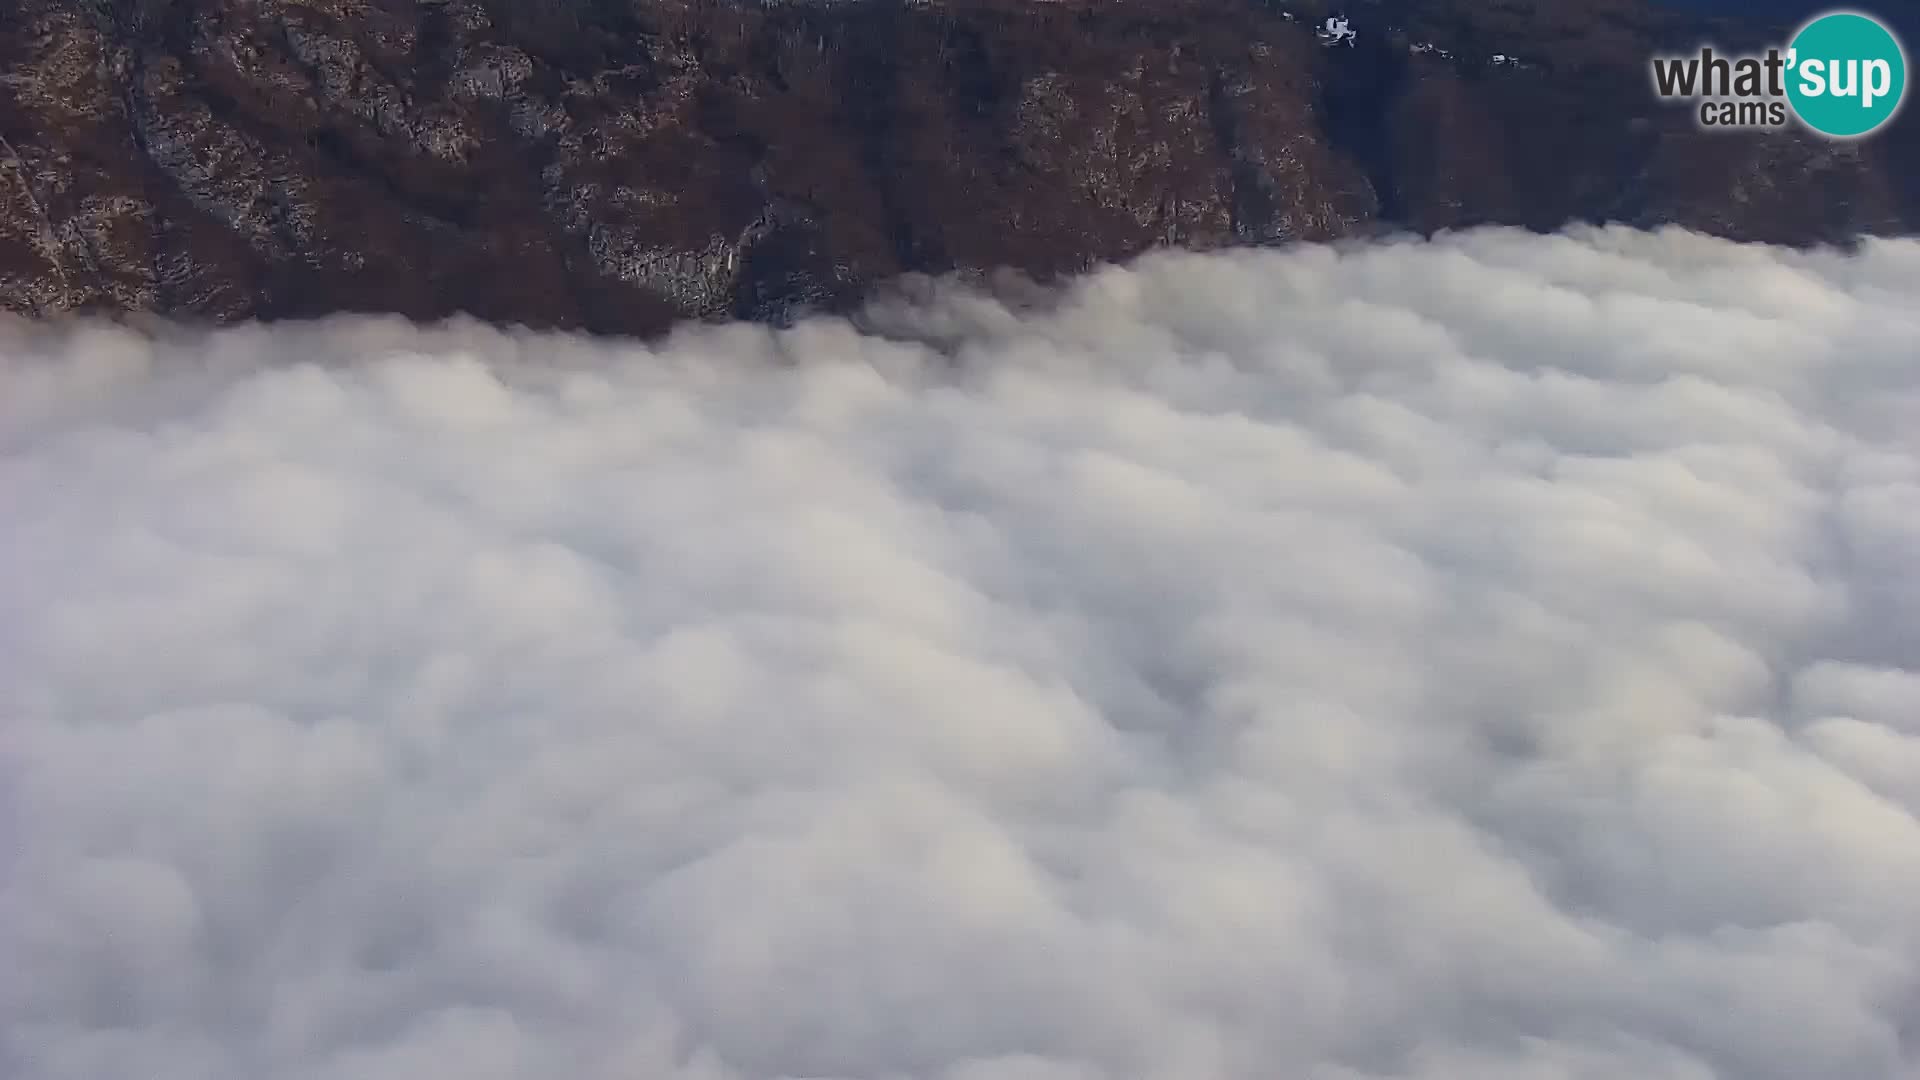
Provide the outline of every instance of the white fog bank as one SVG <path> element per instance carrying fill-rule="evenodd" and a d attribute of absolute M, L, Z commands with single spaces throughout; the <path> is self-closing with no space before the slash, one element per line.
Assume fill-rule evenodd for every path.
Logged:
<path fill-rule="evenodd" d="M 849 322 L 691 330 L 659 346 L 366 318 L 208 333 L 0 323 L 0 1074 L 15 1080 L 770 1080 L 777 1077 L 960 1080 L 1915 1080 L 1920 1067 L 1920 241 L 1876 242 L 1851 255 L 1738 246 L 1681 233 L 1481 231 L 1424 243 L 1155 257 L 1093 274 L 1043 303 L 934 284 Z"/>

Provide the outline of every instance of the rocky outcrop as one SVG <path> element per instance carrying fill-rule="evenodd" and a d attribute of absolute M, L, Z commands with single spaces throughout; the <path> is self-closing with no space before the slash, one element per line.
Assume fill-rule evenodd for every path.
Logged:
<path fill-rule="evenodd" d="M 1913 229 L 1920 219 L 1914 110 L 1895 132 L 1846 147 L 1796 135 L 1707 135 L 1649 98 L 1643 62 L 1657 43 L 1710 33 L 1723 42 L 1765 29 L 1693 24 L 1627 0 L 1377 0 L 1355 9 L 1356 44 L 1323 49 L 1309 29 L 1321 7 L 1242 0 L 743 4 L 629 0 L 13 0 L 0 17 L 0 302 L 19 312 L 150 311 L 221 320 L 367 310 L 645 333 L 687 317 L 784 318 L 802 310 L 843 306 L 894 274 L 1013 266 L 1043 277 L 1162 245 L 1198 247 L 1330 238 L 1394 225 L 1426 230 L 1495 221 L 1550 229 L 1570 219 L 1675 222 L 1739 238 L 1803 242 Z M 1496 50 L 1526 62 L 1488 64 Z"/>

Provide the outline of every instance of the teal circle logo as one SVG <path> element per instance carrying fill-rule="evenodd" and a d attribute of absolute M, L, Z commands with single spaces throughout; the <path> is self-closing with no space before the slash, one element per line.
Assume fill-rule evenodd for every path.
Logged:
<path fill-rule="evenodd" d="M 1816 132 L 1835 138 L 1852 138 L 1868 134 L 1890 121 L 1900 106 L 1906 89 L 1906 60 L 1903 48 L 1892 32 L 1872 17 L 1850 12 L 1835 12 L 1816 18 L 1803 27 L 1789 45 L 1787 97 L 1796 115 Z"/>

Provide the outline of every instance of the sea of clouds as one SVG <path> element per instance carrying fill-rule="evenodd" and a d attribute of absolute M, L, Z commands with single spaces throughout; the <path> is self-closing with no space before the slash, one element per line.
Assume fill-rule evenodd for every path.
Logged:
<path fill-rule="evenodd" d="M 787 1077 L 961 1080 L 1912 1080 L 1920 1059 L 1920 241 L 1803 254 L 1670 232 L 1484 230 L 1422 243 L 1153 257 L 1051 290 L 909 282 L 854 321 L 690 329 L 659 345 L 372 319 L 206 331 L 0 323 L 0 1074 L 14 1080 L 716 1080 Z"/>

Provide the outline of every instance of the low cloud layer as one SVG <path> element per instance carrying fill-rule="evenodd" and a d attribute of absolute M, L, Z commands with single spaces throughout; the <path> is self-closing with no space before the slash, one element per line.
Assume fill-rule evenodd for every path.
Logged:
<path fill-rule="evenodd" d="M 1877 242 L 1852 255 L 1737 246 L 1680 233 L 1481 231 L 1426 244 L 1162 257 L 1092 275 L 1059 294 L 910 287 L 851 324 L 695 330 L 658 347 L 367 319 L 204 333 L 0 324 L 0 1070 L 21 1080 L 488 1080 L 829 1077 L 952 1080 L 1678 1080 L 1920 1077 L 1920 305 L 1920 242 Z"/>

